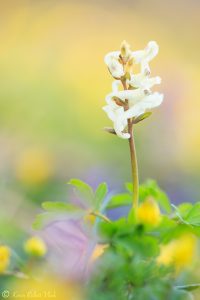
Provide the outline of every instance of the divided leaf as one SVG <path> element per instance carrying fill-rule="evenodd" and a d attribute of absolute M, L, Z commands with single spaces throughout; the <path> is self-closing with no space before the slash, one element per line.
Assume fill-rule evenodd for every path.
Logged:
<path fill-rule="evenodd" d="M 75 191 L 78 197 L 86 201 L 87 205 L 89 206 L 93 206 L 94 198 L 94 193 L 92 189 L 89 185 L 82 181 L 78 179 L 72 179 L 67 183 L 75 187 Z"/>
<path fill-rule="evenodd" d="M 123 206 L 126 206 L 131 205 L 132 201 L 132 198 L 130 194 L 126 193 L 122 194 L 119 194 L 112 196 L 109 202 L 106 207 L 107 209 L 111 209 Z"/>
<path fill-rule="evenodd" d="M 47 201 L 42 203 L 42 208 L 47 211 L 49 212 L 66 213 L 64 212 L 74 213 L 82 211 L 80 210 L 82 209 L 70 203 L 58 202 L 53 202 Z"/>
<path fill-rule="evenodd" d="M 200 287 L 200 284 L 189 284 L 187 285 L 175 286 L 176 289 L 188 291 L 192 291 Z"/>
<path fill-rule="evenodd" d="M 53 218 L 56 215 L 53 213 L 54 214 L 50 213 L 42 213 L 37 215 L 34 222 L 33 222 L 32 226 L 34 230 L 39 230 L 46 226 Z"/>
<path fill-rule="evenodd" d="M 189 211 L 186 217 L 185 218 L 186 221 L 192 225 L 196 226 L 200 226 L 200 202 L 197 202 L 197 203 L 193 205 L 193 206 Z"/>
<path fill-rule="evenodd" d="M 107 192 L 108 192 L 108 188 L 106 183 L 100 183 L 95 192 L 95 200 L 94 198 L 95 205 L 94 203 L 95 207 L 95 210 L 99 210 L 101 209 L 101 205 L 106 196 Z"/>
<path fill-rule="evenodd" d="M 178 206 L 178 207 L 172 204 L 173 209 L 174 208 L 176 215 L 183 224 L 190 225 L 197 227 L 199 227 L 200 225 L 200 202 L 198 202 L 193 205 L 190 203 L 184 203 Z"/>
<path fill-rule="evenodd" d="M 136 124 L 145 119 L 149 117 L 150 115 L 151 117 L 152 112 L 145 112 L 147 113 L 143 113 L 143 114 L 136 118 L 134 118 L 133 123 L 134 124 Z"/>
<path fill-rule="evenodd" d="M 84 212 L 80 209 L 75 210 L 71 211 L 60 211 L 62 210 L 58 211 L 56 208 L 54 211 L 54 208 L 47 205 L 46 204 L 44 209 L 48 211 L 47 212 L 36 215 L 35 221 L 34 221 L 32 225 L 33 229 L 38 230 L 42 229 L 43 228 L 52 222 L 57 221 L 69 220 L 70 219 L 77 220 L 84 215 Z"/>

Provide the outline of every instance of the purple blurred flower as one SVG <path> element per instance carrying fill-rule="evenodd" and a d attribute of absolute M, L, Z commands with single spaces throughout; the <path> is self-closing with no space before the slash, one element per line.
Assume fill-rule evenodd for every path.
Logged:
<path fill-rule="evenodd" d="M 97 237 L 94 232 L 94 229 L 86 227 L 83 227 L 81 221 L 69 220 L 64 220 L 60 221 L 56 221 L 52 223 L 45 227 L 41 234 L 48 247 L 49 258 L 50 264 L 52 264 L 55 271 L 71 279 L 80 280 L 78 279 L 83 279 L 88 276 L 90 258 L 97 243 Z"/>

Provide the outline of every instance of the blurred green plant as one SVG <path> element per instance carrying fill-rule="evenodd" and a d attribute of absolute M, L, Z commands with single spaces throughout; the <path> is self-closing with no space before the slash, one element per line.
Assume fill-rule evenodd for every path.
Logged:
<path fill-rule="evenodd" d="M 200 236 L 200 224 L 198 224 L 197 213 L 198 204 L 181 204 L 178 206 L 171 205 L 167 195 L 160 189 L 154 181 L 148 181 L 140 186 L 140 194 L 141 200 L 137 211 L 132 207 L 127 216 L 120 218 L 115 221 L 109 219 L 106 215 L 109 209 L 131 205 L 133 189 L 132 183 L 125 183 L 128 193 L 111 196 L 105 206 L 105 200 L 107 193 L 107 188 L 105 183 L 100 184 L 95 191 L 87 184 L 78 179 L 74 179 L 69 182 L 73 187 L 78 200 L 87 206 L 81 209 L 79 204 L 72 204 L 69 202 L 43 202 L 42 207 L 47 211 L 39 216 L 40 222 L 39 227 L 37 221 L 33 224 L 38 230 L 46 225 L 46 214 L 54 214 L 55 220 L 59 220 L 59 216 L 75 219 L 79 211 L 78 220 L 82 219 L 83 224 L 95 229 L 98 235 L 98 246 L 101 246 L 100 251 L 94 250 L 95 254 L 92 260 L 94 265 L 92 275 L 87 285 L 87 299 L 93 299 L 97 300 L 102 299 L 106 300 L 112 299 L 117 296 L 120 299 L 159 299 L 191 299 L 191 291 L 199 287 L 199 284 L 184 284 L 183 275 L 187 273 L 191 274 L 196 260 L 197 242 Z M 95 216 L 94 222 L 88 223 L 88 216 Z"/>

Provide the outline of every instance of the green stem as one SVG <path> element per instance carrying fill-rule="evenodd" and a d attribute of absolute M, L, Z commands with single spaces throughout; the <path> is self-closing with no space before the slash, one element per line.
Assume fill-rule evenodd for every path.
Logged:
<path fill-rule="evenodd" d="M 96 217 L 99 217 L 100 218 L 108 223 L 111 223 L 111 220 L 104 215 L 102 214 L 98 211 L 93 211 L 95 212 L 91 212 L 91 216 L 92 215 Z"/>
<path fill-rule="evenodd" d="M 131 166 L 133 185 L 133 203 L 132 205 L 135 209 L 136 211 L 138 207 L 139 189 L 139 183 L 138 168 L 136 152 L 135 144 L 134 140 L 133 129 L 132 119 L 128 119 L 128 131 L 130 135 L 129 141 L 129 145 L 131 161 Z"/>
<path fill-rule="evenodd" d="M 128 119 L 128 132 L 130 135 L 129 141 L 129 145 L 131 161 L 131 166 L 133 185 L 133 201 L 132 206 L 136 211 L 138 207 L 139 191 L 139 183 L 138 168 L 136 152 L 135 144 L 134 140 L 133 129 L 133 124 L 132 119 Z M 126 90 L 128 89 L 127 87 L 126 80 L 122 80 L 122 84 L 125 91 Z M 128 100 L 125 100 L 125 105 L 124 109 L 127 110 L 129 109 L 129 105 Z"/>

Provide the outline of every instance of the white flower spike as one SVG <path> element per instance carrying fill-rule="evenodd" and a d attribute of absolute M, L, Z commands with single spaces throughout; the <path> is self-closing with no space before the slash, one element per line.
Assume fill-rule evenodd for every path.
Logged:
<path fill-rule="evenodd" d="M 127 129 L 128 120 L 134 121 L 134 119 L 155 107 L 159 106 L 163 100 L 163 94 L 150 91 L 153 86 L 161 83 L 161 78 L 157 76 L 155 77 L 150 77 L 150 73 L 149 62 L 157 55 L 159 48 L 156 42 L 152 41 L 148 43 L 147 47 L 143 50 L 131 52 L 129 44 L 124 41 L 121 46 L 121 51 L 117 51 L 109 53 L 105 56 L 105 62 L 111 74 L 115 80 L 112 85 L 112 92 L 106 96 L 107 105 L 102 108 L 104 110 L 113 123 L 114 130 L 119 137 L 126 139 L 130 138 L 130 134 Z M 132 70 L 133 68 L 129 68 L 132 64 L 133 58 L 136 64 L 140 64 L 141 72 L 135 75 Z M 123 90 L 119 89 L 121 83 Z"/>
<path fill-rule="evenodd" d="M 124 76 L 124 70 L 122 65 L 119 61 L 120 51 L 115 51 L 117 52 L 113 52 L 109 53 L 106 55 L 104 60 L 111 74 L 114 78 L 119 79 L 123 76 Z"/>

